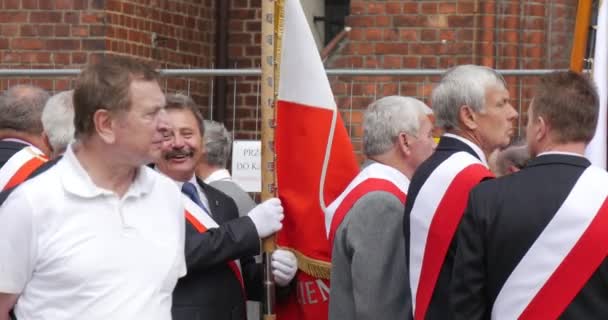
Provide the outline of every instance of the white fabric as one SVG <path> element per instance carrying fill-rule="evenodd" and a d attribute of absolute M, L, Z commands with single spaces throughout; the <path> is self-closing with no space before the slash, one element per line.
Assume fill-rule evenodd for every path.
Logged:
<path fill-rule="evenodd" d="M 412 208 L 410 215 L 410 237 L 409 241 L 410 245 L 409 265 L 410 279 L 410 287 L 412 298 L 412 306 L 414 311 L 416 306 L 416 295 L 418 288 L 426 246 L 430 226 L 440 202 L 446 193 L 447 188 L 449 187 L 457 175 L 468 166 L 476 164 L 482 164 L 479 159 L 466 152 L 456 152 L 440 164 L 430 175 L 420 189 Z"/>
<path fill-rule="evenodd" d="M 372 162 L 364 168 L 358 174 L 345 189 L 327 208 L 325 217 L 326 235 L 329 236 L 332 221 L 336 211 L 347 195 L 356 187 L 364 181 L 371 178 L 381 179 L 386 180 L 392 183 L 397 187 L 406 195 L 410 180 L 400 171 L 392 167 L 376 162 Z"/>
<path fill-rule="evenodd" d="M 184 251 L 185 220 L 181 193 L 172 181 L 145 167 L 141 167 L 135 179 L 124 196 L 120 198 L 113 192 L 96 187 L 69 147 L 63 158 L 45 173 L 22 184 L 6 201 L 0 209 L 0 233 L 3 239 L 0 243 L 0 292 L 20 294 L 15 310 L 18 319 L 36 320 L 41 319 L 100 319 L 154 319 L 171 320 L 172 293 L 178 278 L 186 274 Z"/>
<path fill-rule="evenodd" d="M 277 284 L 278 285 L 283 287 L 288 285 L 295 276 L 298 269 L 297 260 L 296 256 L 290 251 L 282 249 L 277 249 L 272 253 L 271 260 L 272 274 L 273 272 L 274 279 Z"/>
<path fill-rule="evenodd" d="M 187 212 L 207 229 L 218 228 L 219 226 L 210 215 L 205 212 L 194 202 L 186 195 L 182 193 L 182 198 L 184 202 L 184 207 Z M 240 262 L 237 258 L 235 261 L 236 265 L 241 273 L 242 274 Z"/>
<path fill-rule="evenodd" d="M 220 181 L 232 181 L 232 179 L 230 173 L 227 169 L 219 169 L 210 174 L 207 178 L 203 179 L 206 184 L 210 184 L 211 182 Z"/>
<path fill-rule="evenodd" d="M 599 1 L 600 5 L 598 15 L 594 58 L 593 63 L 593 79 L 597 87 L 600 105 L 597 127 L 593 138 L 587 147 L 586 151 L 586 155 L 594 165 L 605 169 L 607 164 L 607 129 L 608 113 L 607 109 L 608 99 L 608 5 L 607 1 Z"/>
<path fill-rule="evenodd" d="M 461 136 L 460 136 L 453 134 L 448 133 L 444 133 L 443 136 L 444 136 L 456 139 L 468 145 L 477 155 L 481 161 L 485 166 L 488 166 L 487 158 L 486 158 L 485 154 L 480 147 L 471 141 Z"/>
<path fill-rule="evenodd" d="M 3 190 L 16 173 L 29 161 L 35 158 L 39 158 L 43 159 L 44 155 L 40 150 L 33 146 L 28 146 L 23 148 L 10 157 L 8 161 L 0 168 L 0 190 Z M 42 160 L 46 162 L 46 159 Z"/>
<path fill-rule="evenodd" d="M 570 152 L 552 151 L 546 151 L 548 152 L 543 152 L 537 155 L 537 157 L 539 157 L 545 155 L 563 155 L 574 156 L 583 157 L 584 159 L 584 155 L 577 153 Z"/>
<path fill-rule="evenodd" d="M 608 173 L 601 168 L 590 166 L 583 173 L 558 211 L 529 249 L 505 282 L 496 299 L 492 311 L 492 319 L 498 320 L 505 319 L 517 319 L 544 285 L 557 268 L 569 253 L 593 220 L 608 195 Z"/>
<path fill-rule="evenodd" d="M 308 24 L 302 8 L 298 0 L 285 0 L 284 31 L 282 41 L 280 77 L 280 85 L 278 89 L 278 96 L 279 100 L 294 102 L 308 106 L 333 110 L 337 109 L 329 83 L 316 45 Z"/>
<path fill-rule="evenodd" d="M 282 221 L 284 217 L 283 210 L 280 199 L 276 198 L 270 198 L 253 208 L 248 214 L 248 216 L 254 224 L 260 238 L 264 238 L 269 236 L 282 229 Z"/>
<path fill-rule="evenodd" d="M 21 139 L 15 138 L 4 138 L 6 139 L 1 139 L 1 141 L 11 142 L 15 142 L 23 144 L 30 146 L 34 146 L 29 142 Z"/>

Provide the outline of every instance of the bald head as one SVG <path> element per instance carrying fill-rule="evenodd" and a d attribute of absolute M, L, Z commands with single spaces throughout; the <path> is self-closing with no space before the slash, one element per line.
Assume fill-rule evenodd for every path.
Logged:
<path fill-rule="evenodd" d="M 17 132 L 37 135 L 43 132 L 41 117 L 45 104 L 50 95 L 43 89 L 29 85 L 17 85 L 6 90 L 0 97 L 0 130 L 12 130 Z"/>

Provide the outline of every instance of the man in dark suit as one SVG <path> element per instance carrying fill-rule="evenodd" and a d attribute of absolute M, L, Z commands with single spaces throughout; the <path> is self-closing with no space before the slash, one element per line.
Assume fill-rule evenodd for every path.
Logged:
<path fill-rule="evenodd" d="M 157 169 L 173 179 L 181 186 L 183 191 L 197 206 L 193 211 L 200 210 L 199 215 L 187 213 L 186 248 L 186 257 L 188 274 L 178 282 L 173 298 L 173 318 L 177 320 L 218 319 L 246 319 L 245 303 L 247 299 L 258 300 L 262 299 L 262 268 L 253 258 L 260 250 L 260 238 L 266 237 L 280 230 L 283 217 L 282 208 L 278 199 L 270 199 L 251 210 L 247 216 L 239 217 L 238 210 L 233 200 L 226 195 L 196 178 L 194 172 L 202 154 L 204 129 L 201 115 L 197 105 L 188 97 L 183 95 L 167 95 L 167 111 L 170 129 L 167 133 L 162 158 L 157 164 Z M 272 256 L 272 269 L 275 280 L 279 286 L 287 286 L 295 275 L 297 268 L 297 262 L 293 253 L 285 250 L 276 250 Z"/>
<path fill-rule="evenodd" d="M 432 94 L 433 108 L 436 119 L 436 124 L 446 132 L 441 138 L 434 154 L 420 165 L 412 178 L 405 207 L 404 227 L 406 259 L 409 275 L 413 313 L 414 319 L 451 319 L 448 307 L 448 289 L 451 277 L 454 250 L 452 239 L 464 210 L 470 189 L 482 180 L 492 175 L 487 166 L 486 158 L 493 150 L 508 145 L 513 131 L 512 121 L 517 118 L 517 113 L 509 102 L 509 95 L 503 78 L 492 69 L 473 65 L 463 65 L 451 69 L 444 75 Z"/>
<path fill-rule="evenodd" d="M 526 132 L 528 145 L 531 155 L 536 157 L 520 172 L 480 184 L 471 193 L 468 206 L 457 236 L 458 243 L 451 290 L 454 319 L 608 319 L 608 314 L 608 240 L 606 229 L 608 222 L 608 210 L 605 205 L 608 181 L 608 174 L 602 169 L 595 167 L 583 156 L 586 146 L 593 137 L 598 117 L 598 98 L 594 86 L 581 75 L 571 72 L 557 72 L 543 78 L 529 107 Z"/>
<path fill-rule="evenodd" d="M 0 190 L 11 188 L 24 180 L 38 167 L 46 161 L 46 155 L 50 155 L 50 149 L 41 120 L 41 115 L 46 102 L 49 97 L 48 93 L 42 89 L 29 85 L 17 85 L 6 90 L 0 97 Z"/>

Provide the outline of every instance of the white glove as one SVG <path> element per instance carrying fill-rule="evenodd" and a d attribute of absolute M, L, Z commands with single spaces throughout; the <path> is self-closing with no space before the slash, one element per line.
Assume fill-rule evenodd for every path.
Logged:
<path fill-rule="evenodd" d="M 271 257 L 271 267 L 274 278 L 277 285 L 282 286 L 287 286 L 294 277 L 298 269 L 297 264 L 297 260 L 294 254 L 290 251 L 281 249 L 276 249 L 273 253 Z"/>
<path fill-rule="evenodd" d="M 284 219 L 283 208 L 281 202 L 278 198 L 271 198 L 253 208 L 248 214 L 255 226 L 258 234 L 260 238 L 265 238 L 282 229 L 281 221 Z"/>

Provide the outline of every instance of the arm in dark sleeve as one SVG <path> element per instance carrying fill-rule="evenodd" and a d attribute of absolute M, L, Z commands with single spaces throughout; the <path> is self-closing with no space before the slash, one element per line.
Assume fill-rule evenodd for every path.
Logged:
<path fill-rule="evenodd" d="M 485 250 L 485 232 L 481 218 L 480 201 L 479 193 L 474 190 L 471 193 L 467 207 L 456 235 L 457 247 L 450 290 L 450 302 L 453 314 L 453 319 L 473 320 L 478 319 L 489 319 L 489 311 L 486 299 L 486 267 L 484 254 Z"/>
<path fill-rule="evenodd" d="M 243 217 L 234 219 L 221 224 L 218 228 L 212 228 L 203 233 L 199 233 L 190 223 L 186 223 L 186 241 L 185 250 L 187 266 L 189 271 L 196 270 L 201 270 L 213 267 L 231 260 L 251 257 L 259 253 L 260 247 L 260 241 L 255 226 L 249 217 Z"/>

